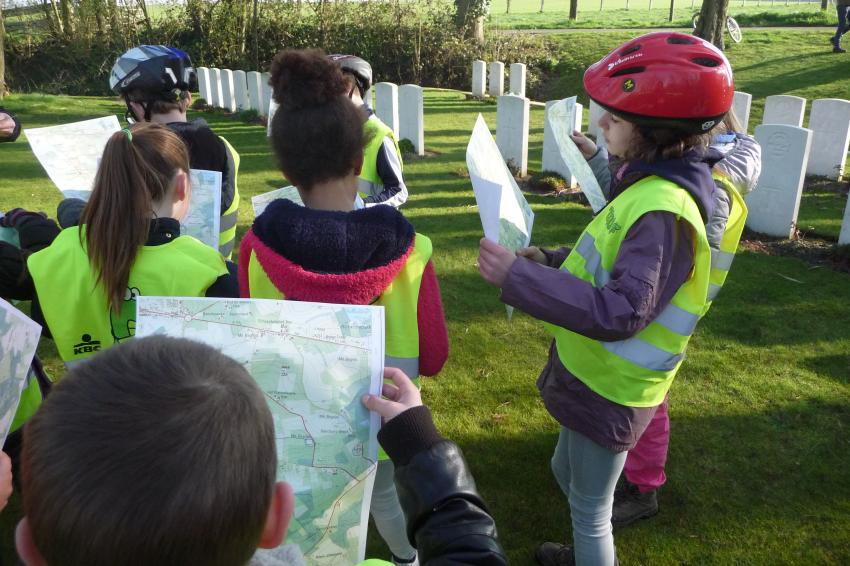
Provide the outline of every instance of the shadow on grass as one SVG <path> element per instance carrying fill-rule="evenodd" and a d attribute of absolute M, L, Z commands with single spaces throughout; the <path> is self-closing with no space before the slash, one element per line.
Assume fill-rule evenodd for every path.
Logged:
<path fill-rule="evenodd" d="M 754 544 L 747 552 L 753 564 L 782 563 L 847 563 L 850 553 L 845 537 L 849 526 L 850 490 L 845 479 L 846 457 L 836 446 L 847 444 L 842 431 L 850 421 L 850 407 L 844 404 L 807 401 L 765 411 L 753 411 L 743 415 L 686 416 L 673 414 L 671 451 L 667 467 L 669 479 L 661 494 L 662 514 L 615 534 L 620 559 L 629 564 L 648 563 L 726 564 L 744 545 Z M 531 564 L 530 551 L 542 540 L 562 540 L 569 528 L 567 501 L 553 479 L 548 465 L 557 440 L 557 425 L 553 422 L 551 431 L 530 431 L 514 435 L 500 433 L 500 425 L 522 418 L 508 408 L 501 420 L 481 425 L 492 433 L 455 437 L 465 452 L 481 492 L 497 520 L 500 536 L 513 564 Z M 492 415 L 478 415 L 483 421 L 493 420 Z"/>

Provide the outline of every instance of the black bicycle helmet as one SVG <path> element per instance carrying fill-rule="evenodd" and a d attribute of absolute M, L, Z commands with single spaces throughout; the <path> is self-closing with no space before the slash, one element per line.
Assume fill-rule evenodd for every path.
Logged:
<path fill-rule="evenodd" d="M 142 105 L 145 110 L 145 120 L 150 120 L 150 103 L 156 101 L 176 102 L 187 97 L 188 92 L 197 89 L 197 75 L 188 54 L 181 50 L 163 45 L 142 45 L 131 49 L 120 56 L 113 65 L 109 80 L 111 90 L 124 98 L 128 106 L 128 112 L 132 113 L 128 103 L 136 102 Z M 131 101 L 127 95 L 131 92 L 142 93 L 140 97 L 137 93 Z"/>
<path fill-rule="evenodd" d="M 373 77 L 371 65 L 363 59 L 354 55 L 338 54 L 327 55 L 329 59 L 339 65 L 343 72 L 350 74 L 354 77 L 360 94 L 362 98 L 371 86 Z"/>

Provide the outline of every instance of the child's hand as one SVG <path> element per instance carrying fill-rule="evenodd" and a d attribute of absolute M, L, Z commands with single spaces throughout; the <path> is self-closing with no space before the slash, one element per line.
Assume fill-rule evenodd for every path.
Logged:
<path fill-rule="evenodd" d="M 6 505 L 13 491 L 12 474 L 12 465 L 10 457 L 4 452 L 0 451 L 0 510 L 2 510 Z"/>
<path fill-rule="evenodd" d="M 538 247 L 534 246 L 529 247 L 520 249 L 515 254 L 519 257 L 524 257 L 531 260 L 544 265 L 548 265 L 547 259 L 545 255 Z"/>
<path fill-rule="evenodd" d="M 384 371 L 384 378 L 393 380 L 393 384 L 383 384 L 382 394 L 385 399 L 375 395 L 366 395 L 362 396 L 362 402 L 366 408 L 379 414 L 385 423 L 407 410 L 422 405 L 421 395 L 419 389 L 401 369 L 387 367 Z"/>
<path fill-rule="evenodd" d="M 597 152 L 597 147 L 595 143 L 580 132 L 574 131 L 570 136 L 573 141 L 586 159 L 590 159 Z"/>
<path fill-rule="evenodd" d="M 485 281 L 501 288 L 513 263 L 517 258 L 515 253 L 500 245 L 484 238 L 480 239 L 480 248 L 478 261 L 479 267 L 479 271 Z"/>

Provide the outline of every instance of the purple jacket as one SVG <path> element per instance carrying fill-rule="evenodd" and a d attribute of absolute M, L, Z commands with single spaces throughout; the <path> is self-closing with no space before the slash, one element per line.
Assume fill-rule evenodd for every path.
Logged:
<path fill-rule="evenodd" d="M 618 341 L 634 336 L 649 324 L 669 303 L 687 277 L 693 265 L 693 234 L 686 222 L 667 212 L 650 212 L 638 219 L 628 231 L 611 272 L 611 280 L 602 288 L 597 288 L 567 272 L 557 269 L 570 251 L 566 247 L 556 251 L 544 250 L 548 267 L 521 257 L 515 261 L 502 287 L 502 301 L 540 319 L 600 341 Z M 657 409 L 628 407 L 610 401 L 595 393 L 562 365 L 553 342 L 548 362 L 537 382 L 546 408 L 560 424 L 588 437 L 595 442 L 613 451 L 630 450 L 638 440 Z M 637 161 L 626 164 L 612 160 L 611 200 L 637 181 L 649 175 L 656 175 L 676 183 L 689 192 L 698 205 L 705 221 L 712 215 L 716 188 L 705 156 L 692 153 L 681 158 L 649 164 Z"/>

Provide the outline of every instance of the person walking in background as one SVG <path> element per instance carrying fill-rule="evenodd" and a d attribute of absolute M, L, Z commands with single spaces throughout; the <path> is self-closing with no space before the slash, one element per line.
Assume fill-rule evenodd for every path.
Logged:
<path fill-rule="evenodd" d="M 842 36 L 850 30 L 850 0 L 835 0 L 835 4 L 838 18 L 838 22 L 835 35 L 830 38 L 833 45 L 833 53 L 844 53 L 847 51 L 840 46 Z"/>

